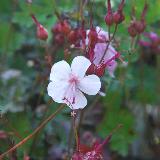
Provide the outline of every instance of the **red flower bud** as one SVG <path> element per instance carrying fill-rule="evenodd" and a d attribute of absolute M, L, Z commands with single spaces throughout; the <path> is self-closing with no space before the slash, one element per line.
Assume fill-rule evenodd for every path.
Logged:
<path fill-rule="evenodd" d="M 141 20 L 142 21 L 136 21 L 135 24 L 135 28 L 139 34 L 144 32 L 145 28 L 146 28 L 146 24 L 145 21 Z"/>
<path fill-rule="evenodd" d="M 71 31 L 71 27 L 67 21 L 65 19 L 62 23 L 61 21 L 62 29 L 62 33 L 66 35 Z"/>
<path fill-rule="evenodd" d="M 90 30 L 89 34 L 88 35 L 90 46 L 93 50 L 95 46 L 98 41 L 98 34 L 95 28 L 92 27 Z"/>
<path fill-rule="evenodd" d="M 48 32 L 46 28 L 44 28 L 40 23 L 37 27 L 37 38 L 42 40 L 46 40 L 48 37 Z"/>
<path fill-rule="evenodd" d="M 61 34 L 57 34 L 55 37 L 55 42 L 60 45 L 62 45 L 64 43 L 64 39 L 65 40 L 63 35 Z"/>
<path fill-rule="evenodd" d="M 113 23 L 113 15 L 111 14 L 107 14 L 105 17 L 105 21 L 108 26 L 111 26 Z"/>
<path fill-rule="evenodd" d="M 62 34 L 66 35 L 71 31 L 71 27 L 67 21 L 65 20 L 60 22 L 59 22 L 52 28 L 52 32 L 55 34 L 61 33 Z"/>
<path fill-rule="evenodd" d="M 42 40 L 46 40 L 48 37 L 48 32 L 46 28 L 38 22 L 38 21 L 34 15 L 31 15 L 31 16 L 37 27 L 37 38 Z"/>
<path fill-rule="evenodd" d="M 120 4 L 119 3 L 118 11 L 116 11 L 113 15 L 113 20 L 115 24 L 119 24 L 125 20 L 125 17 L 123 13 L 123 9 L 125 0 L 122 0 Z"/>
<path fill-rule="evenodd" d="M 87 71 L 87 74 L 91 75 L 89 74 L 95 74 L 95 72 L 96 66 L 92 63 L 89 67 Z"/>
<path fill-rule="evenodd" d="M 100 77 L 102 77 L 105 73 L 106 65 L 102 62 L 101 64 L 97 66 L 96 71 L 96 73 L 95 74 Z"/>
<path fill-rule="evenodd" d="M 75 44 L 78 38 L 77 36 L 77 32 L 72 30 L 68 35 L 67 37 L 69 42 L 72 44 Z"/>
<path fill-rule="evenodd" d="M 122 12 L 116 11 L 113 15 L 113 20 L 115 24 L 119 24 L 125 20 L 125 17 L 123 13 Z"/>
<path fill-rule="evenodd" d="M 56 33 L 61 33 L 62 27 L 60 23 L 58 23 L 54 25 L 51 31 L 53 32 L 51 33 L 58 34 Z"/>
<path fill-rule="evenodd" d="M 111 7 L 111 3 L 110 0 L 108 0 L 108 11 L 105 17 L 105 21 L 108 26 L 111 26 L 113 23 L 113 16 Z"/>
<path fill-rule="evenodd" d="M 135 27 L 135 22 L 133 22 L 133 24 L 132 22 L 128 28 L 128 33 L 129 33 L 131 37 L 135 37 L 137 35 L 137 31 Z"/>

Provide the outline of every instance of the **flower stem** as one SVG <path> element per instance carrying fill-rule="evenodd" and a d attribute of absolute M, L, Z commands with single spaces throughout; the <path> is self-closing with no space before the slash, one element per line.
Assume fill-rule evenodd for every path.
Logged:
<path fill-rule="evenodd" d="M 25 143 L 30 139 L 41 130 L 44 126 L 58 114 L 64 107 L 64 105 L 61 105 L 57 110 L 46 119 L 36 128 L 33 132 L 17 144 L 2 154 L 0 156 L 0 160 L 2 160 L 2 158 L 3 158 L 8 154 L 12 152 L 19 147 Z"/>
<path fill-rule="evenodd" d="M 75 138 L 77 150 L 78 150 L 79 146 L 78 139 L 78 133 L 76 124 L 76 120 L 74 116 L 73 119 L 73 126 Z"/>
<path fill-rule="evenodd" d="M 108 40 L 107 45 L 102 57 L 100 61 L 100 64 L 102 62 L 106 54 L 108 49 L 111 42 L 114 38 L 117 30 L 118 25 L 116 24 L 113 35 L 112 36 L 111 38 L 110 35 L 110 26 L 108 29 L 109 41 Z"/>

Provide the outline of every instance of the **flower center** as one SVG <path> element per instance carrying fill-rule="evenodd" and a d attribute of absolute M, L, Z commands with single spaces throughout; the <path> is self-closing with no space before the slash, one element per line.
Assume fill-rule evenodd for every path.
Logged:
<path fill-rule="evenodd" d="M 72 74 L 71 74 L 69 79 L 69 83 L 72 85 L 77 85 L 77 84 L 79 81 L 77 76 Z"/>
<path fill-rule="evenodd" d="M 77 88 L 77 84 L 79 83 L 79 80 L 77 76 L 72 74 L 71 74 L 68 81 L 69 83 L 69 85 L 66 94 L 65 92 L 65 96 L 64 99 L 68 105 L 72 107 L 72 105 L 76 103 L 75 100 Z"/>

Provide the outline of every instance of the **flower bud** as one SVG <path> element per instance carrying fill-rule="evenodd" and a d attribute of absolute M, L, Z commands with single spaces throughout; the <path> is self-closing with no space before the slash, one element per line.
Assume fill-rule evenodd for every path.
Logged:
<path fill-rule="evenodd" d="M 76 31 L 72 30 L 72 32 L 71 30 L 67 37 L 69 42 L 72 44 L 76 44 L 75 43 L 77 40 L 77 35 Z"/>
<path fill-rule="evenodd" d="M 137 35 L 137 31 L 135 27 L 135 22 L 133 22 L 133 24 L 132 22 L 128 28 L 128 33 L 129 33 L 131 37 L 135 37 Z"/>
<path fill-rule="evenodd" d="M 125 17 L 123 13 L 118 11 L 116 11 L 113 15 L 113 20 L 115 24 L 119 24 L 123 22 L 125 19 Z"/>
<path fill-rule="evenodd" d="M 144 31 L 146 27 L 145 21 L 141 20 L 142 21 L 136 21 L 135 23 L 135 27 L 137 31 L 139 34 L 144 32 Z"/>
<path fill-rule="evenodd" d="M 46 28 L 38 22 L 38 21 L 34 15 L 31 15 L 32 18 L 37 27 L 37 38 L 41 40 L 46 40 L 48 37 L 48 32 Z"/>
<path fill-rule="evenodd" d="M 64 42 L 64 36 L 61 34 L 57 34 L 55 37 L 55 42 L 60 45 L 62 45 Z"/>
<path fill-rule="evenodd" d="M 53 26 L 51 32 L 52 30 L 52 33 L 56 34 L 61 32 L 62 29 L 60 28 L 62 28 L 60 24 L 61 23 L 58 23 Z"/>
<path fill-rule="evenodd" d="M 107 13 L 105 17 L 105 21 L 108 26 L 111 26 L 113 23 L 113 16 L 111 7 L 111 3 L 110 0 L 108 0 L 108 9 Z"/>
<path fill-rule="evenodd" d="M 88 35 L 89 40 L 90 44 L 90 46 L 93 50 L 95 46 L 98 41 L 98 34 L 95 28 L 92 27 L 90 30 L 89 34 Z"/>
<path fill-rule="evenodd" d="M 105 73 L 106 65 L 102 62 L 101 64 L 97 66 L 96 71 L 96 73 L 95 74 L 100 77 L 102 77 Z"/>
<path fill-rule="evenodd" d="M 105 21 L 108 26 L 111 26 L 113 23 L 113 15 L 111 14 L 107 14 L 105 17 Z"/>
<path fill-rule="evenodd" d="M 66 35 L 70 32 L 71 28 L 69 24 L 65 19 L 62 23 L 61 21 L 62 31 L 62 33 Z"/>
<path fill-rule="evenodd" d="M 92 63 L 89 67 L 87 71 L 87 74 L 91 75 L 89 74 L 95 74 L 95 72 L 96 66 Z"/>
<path fill-rule="evenodd" d="M 48 37 L 48 32 L 46 28 L 44 28 L 40 23 L 37 27 L 37 38 L 41 40 L 46 40 Z"/>

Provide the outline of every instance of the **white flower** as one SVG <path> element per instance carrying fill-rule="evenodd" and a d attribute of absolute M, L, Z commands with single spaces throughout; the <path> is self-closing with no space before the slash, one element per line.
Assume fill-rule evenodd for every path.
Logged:
<path fill-rule="evenodd" d="M 95 75 L 89 75 L 87 76 L 85 75 L 87 70 L 91 64 L 91 62 L 86 58 L 82 56 L 78 56 L 73 59 L 71 66 L 65 61 L 63 60 L 54 64 L 51 69 L 50 78 L 51 82 L 49 84 L 47 89 L 48 91 L 49 96 L 51 96 L 55 102 L 60 103 L 64 103 L 68 105 L 71 109 L 80 109 L 84 108 L 87 104 L 87 100 L 83 93 L 81 92 L 83 92 L 89 95 L 96 95 L 99 91 L 101 87 L 101 83 L 99 77 Z"/>

